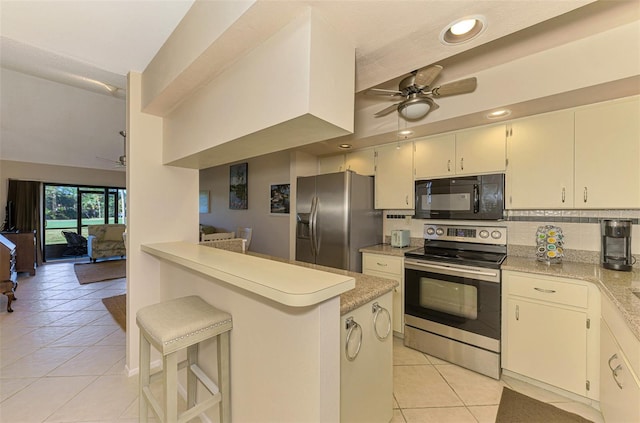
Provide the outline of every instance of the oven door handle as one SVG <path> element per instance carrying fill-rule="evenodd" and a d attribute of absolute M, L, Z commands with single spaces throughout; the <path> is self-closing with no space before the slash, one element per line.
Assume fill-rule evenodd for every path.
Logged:
<path fill-rule="evenodd" d="M 412 268 L 416 270 L 419 270 L 423 268 L 427 268 L 439 270 L 453 271 L 466 274 L 479 275 L 484 276 L 497 277 L 499 273 L 495 272 L 489 272 L 467 269 L 460 268 L 456 267 L 436 265 L 432 264 L 421 263 L 405 262 L 405 267 Z M 411 267 L 412 263 L 415 267 Z"/>

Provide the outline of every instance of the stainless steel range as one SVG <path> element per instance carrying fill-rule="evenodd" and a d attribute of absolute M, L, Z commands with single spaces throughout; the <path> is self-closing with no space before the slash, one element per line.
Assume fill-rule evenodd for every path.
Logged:
<path fill-rule="evenodd" d="M 405 326 L 404 345 L 497 379 L 500 377 L 501 301 L 501 265 L 506 257 L 507 247 L 507 227 L 494 226 L 438 225 L 427 224 L 424 228 L 424 249 L 405 253 Z"/>

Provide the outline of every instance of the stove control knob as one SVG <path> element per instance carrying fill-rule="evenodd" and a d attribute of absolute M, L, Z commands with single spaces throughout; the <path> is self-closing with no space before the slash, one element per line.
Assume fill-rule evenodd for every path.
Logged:
<path fill-rule="evenodd" d="M 495 239 L 500 239 L 502 235 L 500 231 L 495 230 L 491 232 L 491 237 Z"/>
<path fill-rule="evenodd" d="M 429 227 L 426 229 L 426 233 L 429 235 L 433 235 L 435 233 L 435 229 L 433 227 Z"/>
<path fill-rule="evenodd" d="M 482 230 L 479 232 L 479 236 L 484 239 L 488 238 L 490 234 L 489 233 L 487 230 Z"/>
<path fill-rule="evenodd" d="M 441 228 L 437 228 L 436 230 L 436 234 L 440 236 L 444 234 L 444 230 Z"/>

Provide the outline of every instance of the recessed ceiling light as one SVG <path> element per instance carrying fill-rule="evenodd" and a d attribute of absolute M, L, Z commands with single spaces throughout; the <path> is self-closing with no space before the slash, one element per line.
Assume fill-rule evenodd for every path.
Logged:
<path fill-rule="evenodd" d="M 340 143 L 339 148 L 344 149 L 349 149 L 353 146 L 350 144 L 341 144 Z"/>
<path fill-rule="evenodd" d="M 497 119 L 506 117 L 510 115 L 511 111 L 508 109 L 499 109 L 501 110 L 496 110 L 487 114 L 486 117 L 489 119 Z"/>
<path fill-rule="evenodd" d="M 405 136 L 413 134 L 413 131 L 409 130 L 402 130 L 397 133 L 400 135 L 401 135 Z"/>
<path fill-rule="evenodd" d="M 442 30 L 439 38 L 442 43 L 448 45 L 453 45 L 462 43 L 470 40 L 480 35 L 486 28 L 486 19 L 480 15 L 475 15 L 459 19 L 453 22 Z"/>

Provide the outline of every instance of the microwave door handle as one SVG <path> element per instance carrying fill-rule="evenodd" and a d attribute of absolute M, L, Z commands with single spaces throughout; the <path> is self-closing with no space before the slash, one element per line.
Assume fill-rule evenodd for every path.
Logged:
<path fill-rule="evenodd" d="M 473 191 L 473 197 L 474 211 L 473 209 L 474 214 L 480 213 L 479 212 L 479 188 L 478 184 L 474 184 Z"/>

